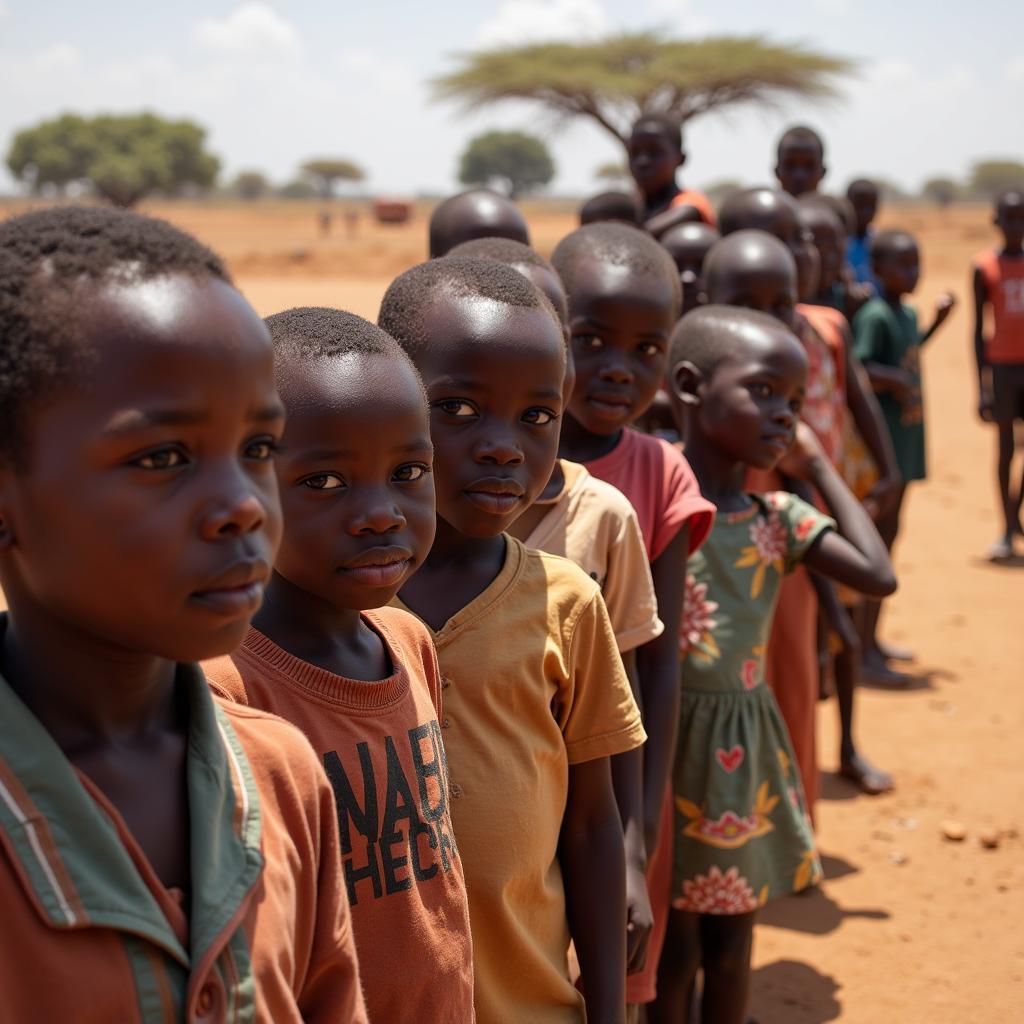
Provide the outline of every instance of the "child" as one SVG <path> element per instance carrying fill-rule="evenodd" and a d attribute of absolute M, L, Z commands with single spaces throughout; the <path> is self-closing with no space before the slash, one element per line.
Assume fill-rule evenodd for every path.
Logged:
<path fill-rule="evenodd" d="M 672 258 L 678 270 L 682 287 L 682 316 L 700 304 L 700 282 L 704 261 L 709 250 L 720 237 L 717 229 L 702 223 L 685 223 L 669 229 L 658 240 Z"/>
<path fill-rule="evenodd" d="M 7 940 L 0 968 L 4 1018 L 21 1021 L 156 1021 L 365 1022 L 329 783 L 299 730 L 274 717 L 213 699 L 196 661 L 226 653 L 241 641 L 260 602 L 282 531 L 272 457 L 284 416 L 274 385 L 272 345 L 258 316 L 232 286 L 219 259 L 192 238 L 160 221 L 110 209 L 63 207 L 12 218 L 0 225 L 0 578 L 10 609 L 0 620 L 0 894 Z"/>
<path fill-rule="evenodd" d="M 772 317 L 746 310 L 712 306 L 692 312 L 680 322 L 673 337 L 670 382 L 685 419 L 686 449 L 704 492 L 718 508 L 718 519 L 706 546 L 689 560 L 679 748 L 674 773 L 676 850 L 669 935 L 659 973 L 658 999 L 648 1016 L 651 1023 L 689 1021 L 695 975 L 702 966 L 704 979 L 700 1020 L 736 1024 L 745 1020 L 753 926 L 757 909 L 773 898 L 802 889 L 820 878 L 819 864 L 787 733 L 763 674 L 765 644 L 781 577 L 801 562 L 861 590 L 882 595 L 896 588 L 886 551 L 870 521 L 804 425 L 792 452 L 807 375 L 807 357 L 793 334 Z M 814 485 L 835 517 L 835 523 L 793 495 L 784 492 L 748 493 L 743 485 L 748 466 L 771 469 L 786 454 L 785 471 Z"/>
<path fill-rule="evenodd" d="M 854 319 L 855 353 L 862 362 L 879 401 L 893 445 L 902 480 L 894 501 L 877 518 L 879 530 L 890 551 L 897 537 L 907 484 L 926 478 L 924 416 L 919 351 L 951 313 L 955 300 L 948 292 L 939 298 L 933 323 L 923 335 L 918 332 L 916 312 L 901 299 L 915 290 L 920 274 L 920 257 L 915 237 L 904 231 L 879 232 L 872 245 L 872 266 L 879 283 L 880 295 L 867 303 Z M 864 674 L 889 686 L 906 682 L 906 676 L 887 667 L 888 652 L 876 637 L 881 604 L 880 600 L 866 602 L 863 635 Z"/>
<path fill-rule="evenodd" d="M 641 225 L 641 206 L 636 194 L 617 191 L 607 191 L 594 196 L 582 204 L 579 211 L 580 226 L 601 221 L 617 221 L 631 224 L 638 227 Z"/>
<path fill-rule="evenodd" d="M 793 126 L 782 134 L 777 145 L 777 157 L 775 173 L 783 191 L 794 197 L 816 192 L 827 171 L 824 161 L 824 144 L 819 134 L 807 126 Z"/>
<path fill-rule="evenodd" d="M 438 519 L 435 543 L 425 563 L 400 591 L 401 603 L 430 627 L 447 687 L 442 724 L 450 769 L 453 817 L 466 875 L 474 949 L 476 1014 L 481 1024 L 510 1021 L 621 1021 L 625 1003 L 625 865 L 622 829 L 612 790 L 609 758 L 643 744 L 645 736 L 597 584 L 568 560 L 529 550 L 503 532 L 545 487 L 556 457 L 566 354 L 561 326 L 544 295 L 515 270 L 490 260 L 448 257 L 414 267 L 390 285 L 378 321 L 409 353 L 423 377 L 430 403 Z M 570 981 L 566 956 L 571 938 L 575 942 L 587 1005 Z"/>
<path fill-rule="evenodd" d="M 877 294 L 877 282 L 871 270 L 870 247 L 875 233 L 871 226 L 877 214 L 879 202 L 879 191 L 875 183 L 867 179 L 855 179 L 848 187 L 846 195 L 853 208 L 856 225 L 848 240 L 847 253 L 847 263 L 851 267 L 858 282 L 868 285 L 871 295 Z"/>
<path fill-rule="evenodd" d="M 629 168 L 642 196 L 644 225 L 656 238 L 673 225 L 689 220 L 694 208 L 705 223 L 715 226 L 715 213 L 705 194 L 693 189 L 680 189 L 676 179 L 677 172 L 687 160 L 683 147 L 682 130 L 678 121 L 662 114 L 645 114 L 634 123 L 628 144 Z"/>
<path fill-rule="evenodd" d="M 560 456 L 585 465 L 590 474 L 618 488 L 631 502 L 637 514 L 653 576 L 659 614 L 666 632 L 637 649 L 638 674 L 648 738 L 644 756 L 644 807 L 647 848 L 652 854 L 647 878 L 655 919 L 646 972 L 630 979 L 629 1002 L 635 1005 L 653 999 L 654 972 L 664 927 L 671 837 L 661 826 L 667 812 L 667 784 L 675 746 L 675 726 L 678 703 L 678 630 L 682 615 L 683 583 L 679 570 L 688 554 L 700 546 L 710 529 L 714 512 L 701 496 L 683 456 L 668 443 L 628 428 L 651 407 L 665 373 L 669 337 L 678 317 L 681 297 L 680 279 L 668 254 L 647 235 L 625 225 L 597 224 L 573 232 L 560 243 L 551 258 L 567 290 L 576 379 L 561 433 Z"/>
<path fill-rule="evenodd" d="M 491 189 L 477 188 L 462 192 L 443 201 L 433 210 L 429 223 L 429 257 L 434 258 L 445 255 L 454 247 L 468 240 L 485 237 L 504 237 L 529 245 L 529 232 L 524 218 L 515 203 Z"/>
<path fill-rule="evenodd" d="M 1011 470 L 1015 447 L 1014 422 L 1024 418 L 1024 190 L 1004 192 L 997 202 L 994 222 L 1004 238 L 1001 250 L 988 250 L 975 257 L 973 276 L 975 303 L 975 352 L 979 385 L 979 413 L 983 420 L 996 423 L 998 428 L 998 484 L 1004 520 L 1004 531 L 1001 539 L 989 550 L 989 558 L 997 561 L 1012 558 L 1014 536 L 1022 533 L 1020 514 L 1024 493 L 1024 475 L 1015 495 L 1011 489 Z M 989 304 L 992 310 L 992 332 L 987 342 L 985 336 L 985 309 Z"/>
<path fill-rule="evenodd" d="M 442 683 L 428 632 L 409 614 L 384 607 L 424 559 L 434 536 L 435 513 L 428 409 L 419 377 L 402 349 L 379 328 L 347 312 L 307 307 L 274 315 L 265 321 L 275 345 L 275 374 L 288 419 L 276 468 L 285 522 L 284 537 L 264 602 L 240 648 L 205 669 L 216 691 L 241 703 L 278 714 L 302 729 L 322 759 L 335 792 L 344 868 L 370 1021 L 472 1022 L 473 1016 L 472 961 L 465 883 L 451 821 L 440 726 Z"/>

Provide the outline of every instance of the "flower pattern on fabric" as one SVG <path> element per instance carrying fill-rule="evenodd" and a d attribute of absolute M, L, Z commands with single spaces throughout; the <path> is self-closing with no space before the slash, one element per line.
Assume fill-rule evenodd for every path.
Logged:
<path fill-rule="evenodd" d="M 770 565 L 781 576 L 784 571 L 784 559 L 788 546 L 788 539 L 785 525 L 780 518 L 776 510 L 769 515 L 755 518 L 751 523 L 749 529 L 751 545 L 743 548 L 734 565 L 738 568 L 756 567 L 751 584 L 751 597 L 755 599 L 759 596 L 764 585 L 766 570 Z"/>
<path fill-rule="evenodd" d="M 683 883 L 683 897 L 673 900 L 673 906 L 678 909 L 699 913 L 733 914 L 750 912 L 758 908 L 758 902 L 750 885 L 735 866 L 731 867 L 723 874 L 717 866 L 712 866 L 707 875 L 697 874 L 694 878 Z"/>
<path fill-rule="evenodd" d="M 737 849 L 752 839 L 774 831 L 774 826 L 769 817 L 779 802 L 779 796 L 769 796 L 769 784 L 767 780 L 759 787 L 755 804 L 750 814 L 742 815 L 728 809 L 715 819 L 707 818 L 700 807 L 682 797 L 677 796 L 674 803 L 683 817 L 690 819 L 682 834 L 705 844 L 722 849 Z"/>
<path fill-rule="evenodd" d="M 719 607 L 718 603 L 707 598 L 708 584 L 703 582 L 697 582 L 692 574 L 687 574 L 685 586 L 684 607 L 680 633 L 680 655 L 691 654 L 700 659 L 710 661 L 720 657 L 720 652 L 712 631 L 719 625 L 713 616 Z"/>

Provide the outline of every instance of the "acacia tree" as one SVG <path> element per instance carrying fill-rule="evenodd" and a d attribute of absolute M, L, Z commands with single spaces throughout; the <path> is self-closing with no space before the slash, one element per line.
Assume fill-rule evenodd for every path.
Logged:
<path fill-rule="evenodd" d="M 504 181 L 512 198 L 539 186 L 547 184 L 554 177 L 555 166 L 543 142 L 536 137 L 517 131 L 491 131 L 472 139 L 461 158 L 459 177 L 461 183 L 469 185 L 486 185 L 496 179 Z"/>
<path fill-rule="evenodd" d="M 989 159 L 974 163 L 969 178 L 969 189 L 976 195 L 989 199 L 995 199 L 1000 193 L 1013 188 L 1024 188 L 1024 164 L 1012 159 Z"/>
<path fill-rule="evenodd" d="M 671 39 L 655 31 L 615 35 L 595 42 L 575 43 L 550 42 L 484 50 L 460 56 L 457 69 L 433 80 L 434 96 L 456 102 L 469 111 L 507 100 L 531 100 L 558 116 L 589 118 L 625 146 L 632 125 L 642 113 L 660 112 L 683 122 L 702 114 L 743 103 L 771 104 L 788 98 L 817 99 L 835 95 L 834 79 L 853 70 L 853 61 L 816 52 L 798 44 L 771 43 L 760 36 L 723 36 L 692 40 Z"/>
<path fill-rule="evenodd" d="M 351 160 L 340 158 L 317 158 L 306 161 L 301 168 L 302 172 L 311 178 L 323 197 L 327 200 L 333 196 L 336 185 L 340 182 L 359 182 L 365 180 L 365 174 L 362 168 Z"/>

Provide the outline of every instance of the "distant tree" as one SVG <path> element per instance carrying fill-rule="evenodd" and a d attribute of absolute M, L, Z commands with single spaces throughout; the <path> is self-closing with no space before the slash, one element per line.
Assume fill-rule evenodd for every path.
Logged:
<path fill-rule="evenodd" d="M 1024 188 L 1024 164 L 1011 159 L 990 159 L 974 163 L 969 176 L 968 187 L 974 195 L 988 199 L 994 199 L 1005 190 L 1012 188 Z"/>
<path fill-rule="evenodd" d="M 205 150 L 205 130 L 190 121 L 170 121 L 150 113 L 122 116 L 101 115 L 91 119 L 69 114 L 16 133 L 7 155 L 7 165 L 13 175 L 37 193 L 48 186 L 62 192 L 72 183 L 86 183 L 107 200 L 122 206 L 131 206 L 150 193 L 177 194 L 191 186 L 205 190 L 215 182 L 220 160 Z"/>
<path fill-rule="evenodd" d="M 956 200 L 960 192 L 960 186 L 954 181 L 947 177 L 936 177 L 930 179 L 923 184 L 921 191 L 922 197 L 940 207 L 948 207 Z"/>
<path fill-rule="evenodd" d="M 317 158 L 306 161 L 301 168 L 302 172 L 310 177 L 320 194 L 326 199 L 330 198 L 334 195 L 337 184 L 341 182 L 362 182 L 365 178 L 365 173 L 361 167 L 352 161 L 341 158 Z"/>
<path fill-rule="evenodd" d="M 276 192 L 277 196 L 287 199 L 307 200 L 313 198 L 317 195 L 317 191 L 308 179 L 299 178 L 287 183 L 277 189 Z"/>
<path fill-rule="evenodd" d="M 261 172 L 253 170 L 239 172 L 228 187 L 230 192 L 241 199 L 249 201 L 256 200 L 265 196 L 271 191 L 271 186 L 265 175 Z"/>
<path fill-rule="evenodd" d="M 595 170 L 594 177 L 599 180 L 618 182 L 628 180 L 630 176 L 628 165 L 623 162 L 618 162 L 613 161 L 600 164 Z"/>
<path fill-rule="evenodd" d="M 834 79 L 855 69 L 854 61 L 812 51 L 799 44 L 772 43 L 759 36 L 722 36 L 699 39 L 672 39 L 657 31 L 613 35 L 601 40 L 581 43 L 551 42 L 482 50 L 461 55 L 457 69 L 432 81 L 435 97 L 455 101 L 472 111 L 506 100 L 530 100 L 556 115 L 590 119 L 624 145 L 634 122 L 641 113 L 660 112 L 684 122 L 699 115 L 743 103 L 772 104 L 785 99 L 815 99 L 835 95 Z"/>
<path fill-rule="evenodd" d="M 461 183 L 469 185 L 485 185 L 497 179 L 505 182 L 510 195 L 514 197 L 550 182 L 555 172 L 555 166 L 545 144 L 536 137 L 517 131 L 492 131 L 472 139 L 461 158 L 459 177 Z"/>

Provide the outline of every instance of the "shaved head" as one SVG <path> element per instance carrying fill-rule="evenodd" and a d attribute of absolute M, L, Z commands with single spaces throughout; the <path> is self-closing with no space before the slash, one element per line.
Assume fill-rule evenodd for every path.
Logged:
<path fill-rule="evenodd" d="M 725 200 L 719 212 L 719 228 L 723 236 L 745 229 L 754 229 L 764 231 L 774 235 L 788 245 L 796 244 L 798 231 L 798 210 L 796 201 L 784 192 L 765 187 L 753 187 L 734 193 Z"/>
<path fill-rule="evenodd" d="M 715 244 L 709 252 L 704 265 L 704 286 L 711 303 L 736 303 L 737 293 L 756 283 L 765 282 L 795 290 L 797 273 L 795 261 L 789 249 L 773 236 L 763 231 L 745 230 L 730 235 Z"/>
<path fill-rule="evenodd" d="M 507 238 L 529 245 L 529 235 L 526 222 L 517 206 L 509 199 L 490 189 L 480 188 L 466 191 L 444 200 L 434 210 L 429 223 L 429 254 L 431 258 L 442 256 L 461 243 L 475 239 L 491 237 Z"/>

